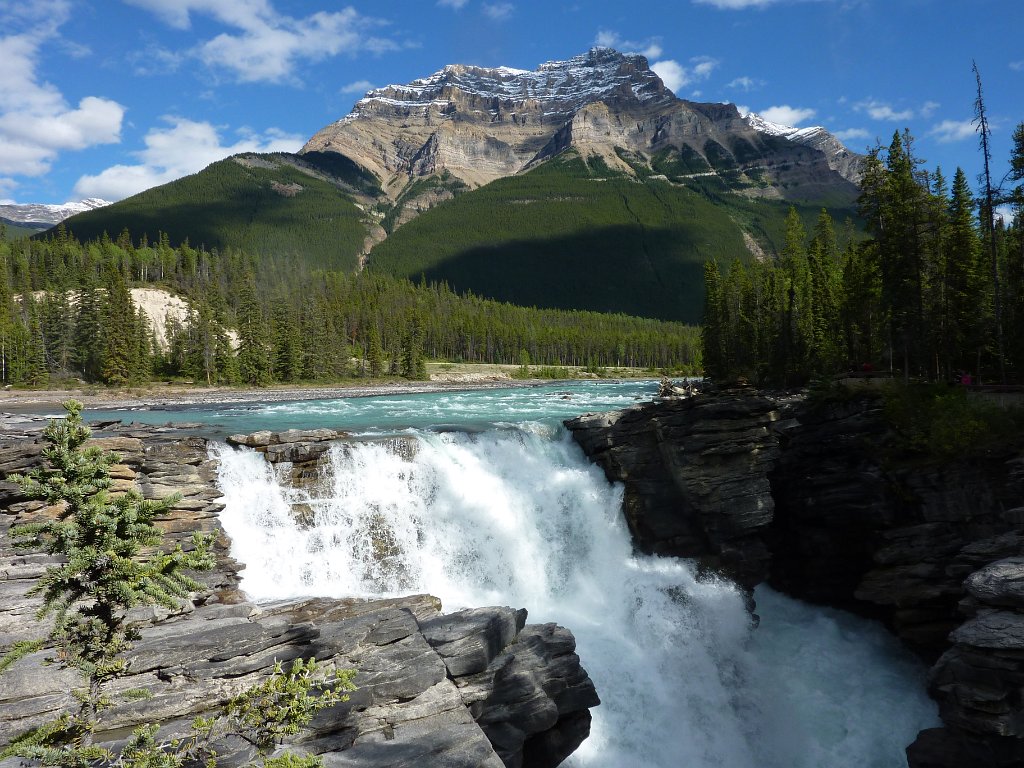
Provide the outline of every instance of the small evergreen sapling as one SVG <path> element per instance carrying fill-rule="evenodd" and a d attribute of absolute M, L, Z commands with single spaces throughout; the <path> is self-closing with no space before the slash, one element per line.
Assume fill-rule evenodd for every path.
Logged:
<path fill-rule="evenodd" d="M 179 500 L 179 495 L 152 502 L 134 491 L 110 495 L 110 466 L 120 458 L 95 446 L 83 447 L 91 432 L 82 422 L 82 404 L 74 400 L 63 403 L 68 416 L 62 421 L 52 421 L 42 435 L 49 444 L 43 453 L 48 465 L 25 476 L 12 475 L 27 497 L 44 500 L 59 511 L 54 519 L 12 527 L 11 536 L 17 548 L 43 550 L 60 558 L 29 592 L 44 596 L 38 619 L 53 617 L 53 626 L 46 640 L 15 643 L 0 661 L 0 673 L 24 656 L 50 644 L 55 651 L 49 661 L 80 672 L 86 684 L 74 692 L 79 708 L 21 736 L 0 753 L 0 759 L 11 756 L 33 759 L 49 766 L 161 768 L 201 765 L 214 768 L 218 758 L 210 742 L 229 731 L 239 733 L 264 755 L 288 735 L 294 735 L 322 709 L 348 700 L 347 691 L 354 690 L 354 670 L 337 670 L 333 679 L 323 679 L 314 660 L 297 659 L 286 674 L 278 662 L 267 679 L 231 700 L 220 716 L 194 719 L 190 736 L 163 742 L 157 740 L 159 725 L 147 724 L 136 729 L 118 755 L 92 743 L 101 712 L 115 703 L 105 690 L 109 683 L 129 672 L 123 654 L 139 636 L 139 630 L 126 620 L 130 608 L 154 603 L 174 610 L 188 593 L 203 587 L 183 571 L 211 569 L 216 562 L 210 548 L 212 536 L 194 533 L 189 552 L 178 546 L 168 553 L 153 549 L 161 543 L 161 532 L 152 521 Z M 315 768 L 323 763 L 319 757 L 286 754 L 263 760 L 264 768 Z M 147 692 L 128 691 L 124 698 L 139 697 Z"/>
<path fill-rule="evenodd" d="M 106 751 L 91 747 L 100 712 L 114 704 L 104 690 L 108 683 L 126 673 L 128 664 L 121 656 L 140 635 L 126 617 L 129 610 L 139 605 L 156 604 L 175 609 L 189 592 L 203 587 L 183 571 L 211 569 L 214 564 L 210 536 L 194 533 L 192 550 L 185 552 L 179 545 L 169 552 L 157 551 L 142 559 L 140 550 L 160 544 L 162 534 L 152 521 L 179 500 L 176 495 L 159 501 L 145 500 L 136 490 L 110 495 L 110 466 L 120 458 L 95 446 L 83 447 L 90 434 L 81 417 L 82 404 L 72 400 L 63 404 L 68 416 L 62 421 L 52 420 L 42 435 L 49 444 L 43 452 L 47 465 L 25 476 L 11 476 L 29 498 L 40 499 L 60 510 L 53 519 L 14 526 L 10 532 L 16 548 L 42 550 L 62 560 L 49 568 L 29 593 L 44 597 L 37 619 L 54 618 L 47 640 L 54 646 L 53 664 L 80 671 L 86 686 L 73 692 L 80 708 L 27 735 L 7 750 L 12 754 L 39 759 L 45 764 L 82 765 L 105 758 Z M 25 656 L 25 645 L 10 652 Z"/>

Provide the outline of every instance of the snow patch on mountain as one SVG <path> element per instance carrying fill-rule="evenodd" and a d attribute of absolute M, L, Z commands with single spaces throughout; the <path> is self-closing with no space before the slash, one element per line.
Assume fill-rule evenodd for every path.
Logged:
<path fill-rule="evenodd" d="M 568 115 L 591 103 L 614 94 L 631 95 L 641 102 L 670 97 L 661 80 L 650 68 L 645 57 L 634 54 L 622 54 L 612 49 L 598 47 L 565 61 L 548 61 L 532 71 L 501 66 L 492 68 L 452 64 L 427 77 L 417 79 L 405 85 L 394 84 L 371 90 L 340 123 L 356 119 L 380 105 L 420 110 L 450 106 L 455 95 L 501 104 L 528 100 L 545 103 L 545 113 Z"/>
<path fill-rule="evenodd" d="M 54 225 L 74 215 L 110 205 L 110 201 L 103 200 L 98 198 L 86 198 L 79 202 L 69 202 L 62 204 L 0 204 L 0 217 L 16 223 Z"/>
<path fill-rule="evenodd" d="M 785 125 L 769 121 L 756 113 L 750 112 L 745 117 L 746 122 L 754 129 L 770 135 L 783 137 L 792 140 L 806 139 L 828 131 L 822 126 L 815 126 L 800 128 Z"/>

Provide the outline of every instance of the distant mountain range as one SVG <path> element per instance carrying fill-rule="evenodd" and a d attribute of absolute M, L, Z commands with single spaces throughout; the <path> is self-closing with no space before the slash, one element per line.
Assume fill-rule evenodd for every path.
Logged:
<path fill-rule="evenodd" d="M 21 227 L 43 231 L 74 215 L 106 206 L 111 202 L 96 198 L 86 198 L 79 202 L 69 202 L 62 204 L 0 204 L 0 222 Z"/>
<path fill-rule="evenodd" d="M 297 155 L 242 155 L 219 162 L 198 173 L 117 203 L 72 217 L 67 225 L 81 238 L 123 231 L 155 239 L 162 230 L 174 243 L 189 238 L 193 245 L 241 248 L 275 258 L 299 259 L 317 267 L 373 270 L 446 281 L 454 288 L 517 303 L 601 310 L 696 321 L 701 313 L 703 260 L 759 257 L 779 250 L 785 213 L 794 204 L 810 221 L 824 205 L 839 219 L 852 214 L 863 161 L 823 128 L 790 129 L 738 111 L 733 104 L 705 104 L 678 99 L 640 57 L 597 47 L 570 60 L 545 63 L 533 71 L 451 65 L 426 78 L 369 91 L 346 116 L 317 132 Z"/>

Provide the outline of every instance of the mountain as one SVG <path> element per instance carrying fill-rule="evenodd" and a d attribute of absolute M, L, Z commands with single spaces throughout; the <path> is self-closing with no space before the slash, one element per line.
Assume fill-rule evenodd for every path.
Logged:
<path fill-rule="evenodd" d="M 110 205 L 109 201 L 96 198 L 86 198 L 79 202 L 69 202 L 62 204 L 0 204 L 0 222 L 38 231 L 43 231 L 74 215 Z"/>
<path fill-rule="evenodd" d="M 216 163 L 204 171 L 105 208 L 72 218 L 68 225 L 79 238 L 128 230 L 155 239 L 162 230 L 174 243 L 188 237 L 193 245 L 242 248 L 257 254 L 346 269 L 363 268 L 412 277 L 447 281 L 454 288 L 522 304 L 599 310 L 696 321 L 701 312 L 703 260 L 760 257 L 780 250 L 785 212 L 794 204 L 810 223 L 824 205 L 840 220 L 852 214 L 862 160 L 823 129 L 792 129 L 740 114 L 733 104 L 706 104 L 677 99 L 642 57 L 596 47 L 570 60 L 544 63 L 534 71 L 450 65 L 428 77 L 369 91 L 348 115 L 318 131 L 297 155 L 240 156 Z"/>
<path fill-rule="evenodd" d="M 446 172 L 471 188 L 523 172 L 573 146 L 585 157 L 598 156 L 613 170 L 635 176 L 635 160 L 648 166 L 660 155 L 682 158 L 693 173 L 725 176 L 729 185 L 759 196 L 799 201 L 854 194 L 859 171 L 856 162 L 829 162 L 843 146 L 822 128 L 824 143 L 795 140 L 759 128 L 742 118 L 733 104 L 700 104 L 675 98 L 641 55 L 622 54 L 607 48 L 595 48 L 570 60 L 549 62 L 532 71 L 451 65 L 426 78 L 369 91 L 347 116 L 317 132 L 302 150 L 340 152 L 374 173 L 391 199 L 399 199 L 413 180 Z"/>

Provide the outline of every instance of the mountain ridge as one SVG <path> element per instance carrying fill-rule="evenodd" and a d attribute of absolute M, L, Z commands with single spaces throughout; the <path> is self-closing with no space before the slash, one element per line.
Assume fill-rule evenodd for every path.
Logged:
<path fill-rule="evenodd" d="M 703 261 L 763 258 L 779 251 L 786 211 L 793 204 L 810 227 L 823 206 L 832 208 L 839 219 L 854 215 L 859 158 L 824 129 L 797 129 L 753 123 L 732 104 L 691 102 L 675 97 L 642 56 L 598 47 L 565 61 L 550 61 L 532 70 L 451 65 L 410 83 L 370 90 L 347 115 L 317 131 L 298 154 L 241 155 L 214 163 L 205 170 L 105 208 L 73 217 L 67 225 L 79 238 L 128 232 L 154 242 L 162 231 L 172 242 L 242 250 L 286 268 L 374 270 L 402 277 L 443 281 L 454 289 L 514 303 L 700 321 Z"/>
<path fill-rule="evenodd" d="M 388 198 L 396 200 L 414 179 L 446 171 L 472 188 L 527 170 L 574 145 L 585 156 L 598 155 L 613 169 L 635 176 L 636 168 L 621 159 L 617 150 L 626 150 L 647 163 L 661 151 L 687 149 L 715 172 L 720 159 L 729 157 L 748 193 L 796 200 L 798 188 L 811 178 L 815 185 L 844 187 L 851 199 L 859 176 L 859 157 L 828 132 L 770 131 L 741 116 L 735 105 L 692 102 L 675 97 L 640 54 L 623 54 L 609 48 L 598 47 L 565 61 L 548 61 L 532 71 L 503 67 L 447 66 L 424 78 L 371 90 L 357 102 L 350 113 L 318 131 L 299 152 L 328 151 L 342 153 L 377 175 Z"/>

